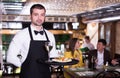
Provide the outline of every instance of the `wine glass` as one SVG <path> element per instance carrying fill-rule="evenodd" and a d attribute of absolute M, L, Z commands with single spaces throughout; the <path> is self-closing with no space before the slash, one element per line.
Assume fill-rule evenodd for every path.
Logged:
<path fill-rule="evenodd" d="M 48 53 L 48 61 L 50 61 L 50 51 L 52 50 L 53 46 L 54 45 L 50 42 L 45 42 L 45 48 Z"/>
<path fill-rule="evenodd" d="M 3 70 L 0 70 L 0 78 L 2 78 L 2 76 Z"/>

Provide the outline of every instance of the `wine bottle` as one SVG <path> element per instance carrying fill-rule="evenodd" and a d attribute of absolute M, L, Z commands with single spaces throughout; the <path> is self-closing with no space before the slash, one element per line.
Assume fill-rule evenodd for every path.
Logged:
<path fill-rule="evenodd" d="M 85 59 L 85 68 L 88 68 L 88 59 Z"/>
<path fill-rule="evenodd" d="M 91 61 L 91 69 L 94 70 L 95 68 L 95 61 L 94 56 L 92 56 Z"/>

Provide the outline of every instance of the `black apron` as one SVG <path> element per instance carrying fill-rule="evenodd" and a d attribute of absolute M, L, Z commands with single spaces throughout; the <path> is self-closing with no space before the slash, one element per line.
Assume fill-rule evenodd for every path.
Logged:
<path fill-rule="evenodd" d="M 50 69 L 49 70 L 49 65 L 44 62 L 47 60 L 48 60 L 48 53 L 45 48 L 45 42 L 49 42 L 48 36 L 47 35 L 45 31 L 44 32 L 47 39 L 46 41 L 42 41 L 34 40 L 33 39 L 30 27 L 29 28 L 30 38 L 31 38 L 29 51 L 25 61 L 23 63 L 21 67 L 21 69 L 20 78 L 51 78 Z"/>

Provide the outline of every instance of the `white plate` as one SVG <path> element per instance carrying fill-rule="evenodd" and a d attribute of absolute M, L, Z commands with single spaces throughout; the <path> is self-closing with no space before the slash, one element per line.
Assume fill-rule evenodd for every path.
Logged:
<path fill-rule="evenodd" d="M 52 59 L 52 61 L 57 62 L 71 62 L 73 60 L 71 59 L 67 59 L 63 60 L 59 59 Z"/>

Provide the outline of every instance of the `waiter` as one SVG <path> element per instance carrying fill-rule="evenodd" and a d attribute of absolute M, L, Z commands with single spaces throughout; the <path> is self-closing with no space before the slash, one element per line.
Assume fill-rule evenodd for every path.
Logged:
<path fill-rule="evenodd" d="M 45 47 L 45 43 L 48 42 L 54 44 L 51 46 L 53 46 L 52 50 L 50 52 L 50 57 L 55 57 L 57 56 L 57 52 L 55 50 L 56 46 L 55 45 L 55 40 L 54 35 L 50 32 L 43 28 L 42 24 L 43 24 L 45 20 L 45 16 L 46 10 L 44 6 L 40 4 L 35 4 L 30 8 L 30 12 L 31 24 L 29 27 L 25 28 L 16 34 L 12 40 L 9 47 L 7 57 L 7 62 L 11 63 L 18 67 L 21 67 L 20 78 L 51 78 L 50 74 L 49 65 L 44 62 L 47 60 L 48 60 L 48 52 Z M 21 55 L 21 58 L 18 57 L 18 55 Z"/>

